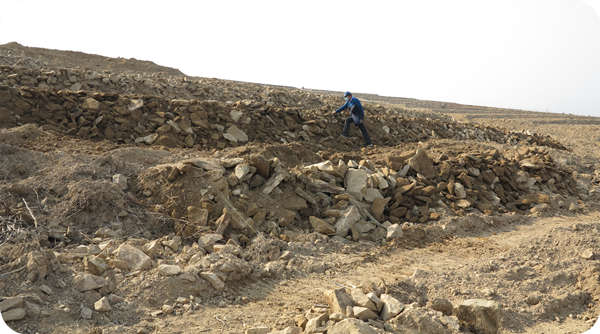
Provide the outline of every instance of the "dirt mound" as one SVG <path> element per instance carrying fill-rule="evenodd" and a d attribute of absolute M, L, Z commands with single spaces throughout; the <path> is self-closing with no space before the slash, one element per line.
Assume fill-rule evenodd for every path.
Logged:
<path fill-rule="evenodd" d="M 162 72 L 171 75 L 184 75 L 179 70 L 172 68 L 160 66 L 150 61 L 144 61 L 135 59 L 113 58 L 73 51 L 67 51 L 29 47 L 25 47 L 15 42 L 0 45 L 0 64 L 14 66 L 24 66 L 36 68 L 74 68 L 91 69 L 97 71 L 110 70 L 108 71 L 131 72 L 140 72 L 149 73 Z"/>

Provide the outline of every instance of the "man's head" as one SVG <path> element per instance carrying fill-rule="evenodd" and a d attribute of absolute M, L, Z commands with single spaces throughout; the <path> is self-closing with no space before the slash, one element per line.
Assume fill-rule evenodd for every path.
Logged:
<path fill-rule="evenodd" d="M 347 102 L 349 100 L 352 99 L 352 95 L 351 92 L 347 91 L 344 93 L 344 97 Z"/>

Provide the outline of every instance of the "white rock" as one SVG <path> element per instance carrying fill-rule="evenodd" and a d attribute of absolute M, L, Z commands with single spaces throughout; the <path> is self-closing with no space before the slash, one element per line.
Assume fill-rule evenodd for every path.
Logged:
<path fill-rule="evenodd" d="M 83 110 L 84 109 L 91 110 L 98 110 L 100 107 L 100 102 L 94 99 L 94 98 L 89 97 L 85 99 L 82 105 Z"/>
<path fill-rule="evenodd" d="M 90 320 L 92 318 L 93 312 L 90 308 L 84 306 L 81 308 L 80 315 L 82 319 Z"/>
<path fill-rule="evenodd" d="M 102 277 L 86 273 L 78 275 L 73 279 L 73 284 L 75 288 L 81 292 L 102 288 L 106 283 L 105 279 Z"/>
<path fill-rule="evenodd" d="M 378 189 L 372 188 L 368 188 L 364 190 L 364 199 L 366 202 L 371 203 L 377 198 L 383 198 L 380 191 Z"/>
<path fill-rule="evenodd" d="M 354 224 L 360 220 L 361 216 L 359 210 L 354 206 L 350 206 L 344 213 L 337 221 L 335 226 L 336 230 L 336 235 L 343 237 L 345 237 L 348 233 Z"/>
<path fill-rule="evenodd" d="M 159 135 L 155 133 L 145 136 L 136 138 L 135 142 L 138 143 L 146 143 L 144 144 L 150 145 L 152 144 L 158 139 Z"/>
<path fill-rule="evenodd" d="M 168 276 L 172 276 L 180 274 L 182 270 L 181 269 L 178 265 L 161 264 L 158 267 L 159 272 L 163 275 Z"/>
<path fill-rule="evenodd" d="M 237 180 L 241 180 L 248 175 L 250 172 L 250 166 L 246 163 L 240 163 L 235 167 L 234 172 L 235 176 L 239 179 Z"/>
<path fill-rule="evenodd" d="M 240 111 L 234 110 L 233 109 L 230 113 L 230 115 L 232 119 L 235 123 L 237 123 L 241 117 L 242 117 L 244 113 Z"/>
<path fill-rule="evenodd" d="M 345 187 L 348 193 L 354 196 L 359 201 L 363 199 L 363 191 L 367 186 L 367 171 L 360 169 L 355 169 L 351 168 L 346 172 L 345 179 Z"/>
<path fill-rule="evenodd" d="M 394 317 L 400 313 L 404 308 L 404 304 L 403 304 L 395 298 L 390 295 L 386 294 L 382 294 L 380 298 L 383 303 L 383 307 L 381 313 L 382 320 L 386 321 Z"/>
<path fill-rule="evenodd" d="M 348 167 L 351 168 L 358 168 L 359 166 L 357 162 L 353 160 L 349 160 L 347 164 Z"/>
<path fill-rule="evenodd" d="M 226 139 L 230 141 L 235 143 L 240 142 L 247 142 L 248 138 L 247 134 L 236 126 L 232 125 L 223 135 Z"/>
<path fill-rule="evenodd" d="M 352 319 L 348 318 L 338 322 L 327 331 L 328 334 L 377 334 L 377 331 L 366 323 L 360 320 L 356 319 Z"/>
<path fill-rule="evenodd" d="M 128 186 L 128 178 L 125 176 L 121 174 L 114 174 L 112 178 L 112 182 L 118 185 L 120 189 L 124 191 L 127 190 Z"/>
<path fill-rule="evenodd" d="M 115 257 L 120 260 L 126 263 L 129 269 L 133 271 L 138 270 L 146 270 L 152 268 L 152 259 L 142 251 L 134 247 L 127 244 L 122 244 L 115 252 Z"/>
<path fill-rule="evenodd" d="M 392 224 L 387 228 L 387 232 L 386 239 L 388 240 L 400 238 L 403 236 L 403 232 L 401 226 L 398 224 Z"/>
<path fill-rule="evenodd" d="M 354 317 L 361 320 L 366 321 L 370 319 L 377 319 L 378 315 L 372 310 L 368 308 L 359 306 L 355 306 L 354 305 L 353 310 Z"/>
<path fill-rule="evenodd" d="M 112 310 L 112 308 L 109 302 L 107 297 L 102 297 L 102 298 L 94 303 L 94 309 L 99 312 L 107 312 Z"/>
<path fill-rule="evenodd" d="M 204 279 L 210 283 L 212 287 L 219 291 L 223 290 L 225 288 L 225 284 L 215 273 L 209 272 L 202 272 L 201 274 L 200 272 L 200 277 Z"/>
<path fill-rule="evenodd" d="M 462 199 L 466 198 L 466 192 L 463 185 L 460 183 L 456 182 L 454 185 L 454 193 L 457 199 Z"/>

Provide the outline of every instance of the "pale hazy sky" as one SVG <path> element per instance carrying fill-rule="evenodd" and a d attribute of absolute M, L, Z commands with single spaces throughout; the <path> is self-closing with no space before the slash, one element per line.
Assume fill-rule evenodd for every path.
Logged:
<path fill-rule="evenodd" d="M 3 0 L 0 15 L 0 43 L 15 41 L 28 46 L 74 50 L 110 56 L 142 59 L 177 68 L 190 75 L 333 90 L 344 90 L 473 104 L 600 116 L 600 0 L 462 0 L 380 1 L 160 1 L 49 1 Z"/>

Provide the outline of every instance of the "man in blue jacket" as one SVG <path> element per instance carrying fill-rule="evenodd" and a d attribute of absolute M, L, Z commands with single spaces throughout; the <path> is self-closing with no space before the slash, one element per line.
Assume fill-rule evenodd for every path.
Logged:
<path fill-rule="evenodd" d="M 362 134 L 365 141 L 365 146 L 372 146 L 372 144 L 368 133 L 363 123 L 364 117 L 364 110 L 358 98 L 352 96 L 351 92 L 345 92 L 344 96 L 346 103 L 339 108 L 335 111 L 335 115 L 336 114 L 346 109 L 350 110 L 351 117 L 346 119 L 343 131 L 341 136 L 349 137 L 348 133 L 350 124 L 352 122 L 359 128 Z"/>

